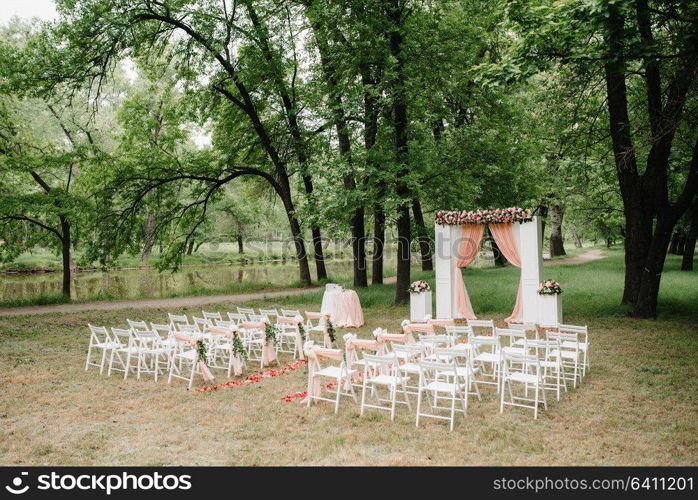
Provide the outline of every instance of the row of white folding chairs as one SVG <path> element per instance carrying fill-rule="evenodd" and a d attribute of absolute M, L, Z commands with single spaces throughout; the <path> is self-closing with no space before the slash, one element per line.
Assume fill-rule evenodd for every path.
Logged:
<path fill-rule="evenodd" d="M 152 323 L 148 326 L 145 322 L 128 320 L 129 329 L 111 328 L 111 333 L 107 328 L 88 325 L 90 330 L 90 338 L 85 369 L 95 365 L 100 368 L 100 375 L 108 365 L 108 376 L 113 372 L 123 372 L 125 380 L 131 372 L 135 372 L 138 380 L 142 374 L 152 374 L 155 380 L 165 370 L 169 371 L 168 382 L 174 377 L 187 379 L 191 388 L 194 375 L 199 372 L 198 361 L 199 355 L 189 341 L 178 340 L 175 334 L 182 333 L 191 338 L 208 338 L 208 345 L 206 365 L 210 367 L 227 370 L 229 377 L 232 369 L 234 351 L 232 334 L 174 330 L 171 325 L 156 324 Z M 239 335 L 247 352 L 248 360 L 253 353 L 260 361 L 263 340 L 258 340 L 260 335 L 242 330 Z M 100 353 L 98 363 L 93 358 L 95 351 Z M 185 377 L 181 375 L 188 370 L 190 374 Z"/>

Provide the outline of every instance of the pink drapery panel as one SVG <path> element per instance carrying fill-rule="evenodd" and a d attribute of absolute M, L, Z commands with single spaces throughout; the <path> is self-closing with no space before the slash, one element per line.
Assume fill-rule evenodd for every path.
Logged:
<path fill-rule="evenodd" d="M 468 224 L 462 226 L 461 237 L 458 247 L 456 266 L 460 269 L 467 266 L 474 261 L 479 252 L 484 229 L 484 225 L 476 224 Z M 457 309 L 460 315 L 467 319 L 476 319 L 462 276 L 460 271 L 456 273 L 456 303 Z"/>
<path fill-rule="evenodd" d="M 500 224 L 490 224 L 489 228 L 499 248 L 510 263 L 519 268 L 521 267 L 521 261 L 517 243 L 514 234 L 514 227 L 513 223 L 504 223 Z M 521 321 L 522 303 L 522 283 L 520 279 L 515 305 L 514 309 L 510 317 L 506 318 L 505 321 L 510 322 L 517 322 Z"/>

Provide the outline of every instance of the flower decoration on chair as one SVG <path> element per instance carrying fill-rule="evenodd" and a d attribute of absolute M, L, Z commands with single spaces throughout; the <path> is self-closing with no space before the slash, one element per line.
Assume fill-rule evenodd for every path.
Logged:
<path fill-rule="evenodd" d="M 487 224 L 510 223 L 517 222 L 521 223 L 530 221 L 532 218 L 532 213 L 528 210 L 518 207 L 511 207 L 502 209 L 480 209 L 472 211 L 446 210 L 437 211 L 435 218 L 436 224 L 443 225 Z"/>
<path fill-rule="evenodd" d="M 200 339 L 196 341 L 197 361 L 200 362 L 206 362 L 208 358 L 207 348 L 205 340 Z"/>
<path fill-rule="evenodd" d="M 248 355 L 243 342 L 237 332 L 233 335 L 232 344 L 232 349 L 234 354 L 238 356 L 242 359 L 246 361 L 248 360 Z"/>
<path fill-rule="evenodd" d="M 326 315 L 326 323 L 327 333 L 329 337 L 332 344 L 334 344 L 336 340 L 336 331 L 328 315 L 327 317 Z"/>
<path fill-rule="evenodd" d="M 272 342 L 275 346 L 277 343 L 277 338 L 278 330 L 276 326 L 266 321 L 265 326 L 265 342 Z"/>
<path fill-rule="evenodd" d="M 426 281 L 421 280 L 415 281 L 411 283 L 408 289 L 409 293 L 421 293 L 426 292 L 431 290 L 430 285 Z"/>
<path fill-rule="evenodd" d="M 293 318 L 296 320 L 299 332 L 303 343 L 305 343 L 306 339 L 306 332 L 305 327 L 303 323 L 303 319 L 301 315 L 297 315 Z"/>
<path fill-rule="evenodd" d="M 543 295 L 556 295 L 562 293 L 562 289 L 560 285 L 557 281 L 553 280 L 547 280 L 540 283 L 538 289 L 538 294 Z"/>

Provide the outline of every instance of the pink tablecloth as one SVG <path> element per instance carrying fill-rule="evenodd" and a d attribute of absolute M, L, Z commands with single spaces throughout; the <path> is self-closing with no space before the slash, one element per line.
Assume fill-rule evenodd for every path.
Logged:
<path fill-rule="evenodd" d="M 364 322 L 363 314 L 358 296 L 354 290 L 346 290 L 334 295 L 331 316 L 332 323 L 335 327 L 344 328 L 354 328 L 362 326 Z"/>

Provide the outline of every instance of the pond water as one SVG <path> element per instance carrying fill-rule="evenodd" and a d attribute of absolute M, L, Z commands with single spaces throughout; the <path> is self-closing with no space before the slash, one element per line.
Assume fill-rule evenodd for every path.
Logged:
<path fill-rule="evenodd" d="M 219 290 L 232 293 L 236 293 L 235 284 L 240 284 L 241 288 L 257 283 L 277 285 L 291 284 L 299 280 L 298 265 L 293 264 L 238 265 L 214 265 L 186 267 L 175 273 L 168 271 L 160 273 L 152 269 L 114 270 L 107 272 L 81 272 L 73 273 L 72 282 L 72 300 L 85 300 L 99 297 L 121 299 L 148 297 L 160 297 L 189 292 L 199 289 L 205 289 L 215 293 Z M 46 274 L 0 275 L 0 301 L 5 302 L 60 295 L 62 287 L 62 273 L 48 273 Z M 335 278 L 352 276 L 352 261 L 328 261 L 326 265 L 330 276 Z M 311 261 L 311 273 L 316 280 L 315 265 Z"/>

